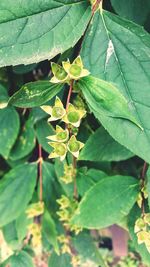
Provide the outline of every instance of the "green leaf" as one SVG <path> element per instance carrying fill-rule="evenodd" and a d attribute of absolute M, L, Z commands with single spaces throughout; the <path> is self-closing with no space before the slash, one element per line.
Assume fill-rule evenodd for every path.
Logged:
<path fill-rule="evenodd" d="M 113 136 L 113 138 L 133 152 L 135 154 L 149 162 L 150 162 L 150 119 L 149 121 L 150 114 L 150 92 L 149 88 L 150 74 L 149 70 L 150 68 L 150 35 L 144 31 L 144 29 L 130 22 L 120 18 L 108 12 L 104 11 L 101 13 L 97 12 L 85 37 L 81 54 L 86 68 L 95 76 L 108 81 L 114 83 L 127 100 L 134 115 L 144 129 L 144 131 L 142 131 L 135 125 L 126 120 L 117 119 L 111 118 L 101 114 L 99 114 L 99 119 L 108 132 Z"/>
<path fill-rule="evenodd" d="M 4 176 L 0 182 L 0 214 L 1 212 L 0 221 L 0 226 L 3 226 L 7 224 L 17 218 L 25 209 L 32 197 L 36 183 L 37 173 L 37 165 L 35 164 L 25 164 L 18 166 L 10 171 Z"/>
<path fill-rule="evenodd" d="M 137 236 L 134 232 L 134 228 L 136 220 L 141 217 L 141 210 L 136 204 L 132 209 L 129 215 L 128 220 L 128 226 L 130 235 L 132 239 L 133 244 L 137 252 L 139 252 L 143 262 L 144 263 L 149 265 L 150 261 L 150 254 L 146 248 L 144 244 L 140 244 L 140 246 L 137 241 Z"/>
<path fill-rule="evenodd" d="M 147 18 L 150 11 L 150 2 L 149 0 L 145 0 L 143 4 L 143 0 L 128 0 L 130 1 L 122 0 L 123 1 L 117 0 L 111 0 L 112 5 L 116 12 L 121 16 L 127 19 L 134 21 L 135 23 L 144 24 Z"/>
<path fill-rule="evenodd" d="M 119 118 L 128 120 L 137 125 L 137 126 L 143 130 L 139 123 L 133 115 L 131 108 L 130 110 L 130 105 L 125 98 L 119 91 L 115 86 L 109 83 L 91 76 L 89 78 L 89 76 L 81 79 L 78 84 L 79 87 L 82 91 L 90 107 L 93 112 L 99 119 L 100 114 L 104 115 L 118 119 Z"/>
<path fill-rule="evenodd" d="M 51 146 L 49 145 L 48 144 L 48 139 L 46 139 L 47 136 L 52 135 L 55 133 L 53 127 L 45 120 L 41 120 L 36 123 L 36 134 L 39 144 L 41 144 L 42 147 L 46 152 L 51 153 L 52 149 L 53 150 Z"/>
<path fill-rule="evenodd" d="M 49 243 L 52 244 L 52 245 L 57 253 L 59 252 L 59 250 L 57 238 L 57 234 L 56 227 L 55 223 L 53 219 L 48 211 L 45 211 L 45 212 L 42 218 L 42 231 Z"/>
<path fill-rule="evenodd" d="M 18 240 L 16 228 L 15 221 L 12 222 L 4 226 L 2 229 L 4 237 L 5 240 L 11 249 L 19 249 L 21 244 L 20 245 Z"/>
<path fill-rule="evenodd" d="M 150 209 L 150 166 L 147 171 L 147 183 L 146 188 L 148 195 L 148 204 Z"/>
<path fill-rule="evenodd" d="M 62 85 L 60 84 L 53 84 L 48 81 L 38 81 L 36 82 L 31 82 L 26 84 L 22 86 L 22 88 L 18 91 L 10 98 L 9 103 L 9 104 L 13 105 L 17 107 L 26 108 L 36 107 L 41 105 L 43 104 L 54 97 L 56 95 L 57 95 L 62 88 Z"/>
<path fill-rule="evenodd" d="M 0 108 L 4 108 L 3 107 L 7 102 L 9 97 L 8 96 L 7 89 L 6 91 L 5 87 L 0 84 Z"/>
<path fill-rule="evenodd" d="M 16 140 L 19 130 L 20 125 L 19 118 L 18 114 L 13 107 L 7 107 L 7 108 L 0 110 L 0 153 L 3 157 L 7 159 L 9 155 L 10 151 Z"/>
<path fill-rule="evenodd" d="M 75 214 L 71 220 L 73 224 L 87 228 L 92 229 L 96 228 L 97 229 L 106 227 L 116 223 L 120 221 L 123 217 L 127 215 L 134 204 L 137 198 L 138 192 L 139 187 L 138 182 L 135 178 L 129 176 L 125 176 L 117 175 L 118 176 L 106 177 L 98 183 L 91 188 L 84 196 Z"/>
<path fill-rule="evenodd" d="M 56 253 L 52 253 L 52 254 L 49 259 L 48 266 L 49 267 L 72 267 L 71 263 L 69 262 L 71 262 L 71 258 L 69 254 L 65 254 L 57 255 Z"/>
<path fill-rule="evenodd" d="M 82 263 L 89 267 L 95 267 L 99 266 L 104 267 L 108 267 L 108 266 L 104 261 L 99 251 L 99 250 L 94 243 L 94 242 L 92 239 L 92 238 L 89 233 L 83 232 L 77 236 L 73 238 L 73 245 L 75 248 L 79 256 Z"/>
<path fill-rule="evenodd" d="M 78 170 L 76 178 L 77 178 L 77 185 L 78 193 L 82 196 L 93 186 L 98 182 L 105 177 L 107 177 L 107 174 L 100 170 L 92 169 L 88 169 L 84 167 L 84 168 Z"/>
<path fill-rule="evenodd" d="M 98 128 L 95 133 L 90 136 L 84 147 L 80 153 L 79 160 L 98 161 L 119 161 L 128 159 L 132 157 L 133 155 L 133 153 L 128 150 L 113 139 L 103 127 Z"/>
<path fill-rule="evenodd" d="M 35 133 L 33 127 L 33 123 L 30 119 L 26 121 L 25 125 L 24 125 L 20 134 L 9 156 L 10 159 L 14 161 L 23 158 L 29 154 L 34 149 L 35 145 Z"/>
<path fill-rule="evenodd" d="M 29 254 L 23 251 L 19 252 L 19 253 L 15 255 L 15 254 L 8 258 L 5 263 L 2 264 L 2 267 L 7 267 L 5 266 L 14 267 L 34 267 L 34 265 L 32 259 L 29 255 Z"/>
<path fill-rule="evenodd" d="M 19 217 L 18 216 L 15 222 L 17 235 L 17 236 L 19 240 L 20 241 L 21 241 L 26 237 L 28 230 L 28 225 L 32 223 L 33 221 L 33 219 L 28 218 L 26 212 L 25 214 L 25 210 Z"/>
<path fill-rule="evenodd" d="M 67 0 L 58 1 L 54 0 L 48 1 L 39 0 L 37 5 L 37 0 L 23 0 L 20 6 L 20 0 L 16 0 L 14 5 L 11 0 L 0 2 L 0 38 L 1 42 L 0 53 L 0 67 L 8 65 L 29 64 L 52 58 L 56 55 L 63 52 L 71 47 L 73 47 L 83 34 L 90 18 L 91 12 L 90 5 L 86 1 L 78 0 L 72 1 L 74 0 L 65 1 Z"/>

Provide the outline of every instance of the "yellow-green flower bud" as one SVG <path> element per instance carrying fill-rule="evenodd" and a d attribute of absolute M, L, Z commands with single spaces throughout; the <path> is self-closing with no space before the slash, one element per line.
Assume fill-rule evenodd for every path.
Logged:
<path fill-rule="evenodd" d="M 55 158 L 60 157 L 60 159 L 61 161 L 65 159 L 67 151 L 67 146 L 63 143 L 58 143 L 48 142 L 48 144 L 54 148 L 53 152 L 49 155 L 49 158 Z"/>
<path fill-rule="evenodd" d="M 58 97 L 56 97 L 54 106 L 53 107 L 44 105 L 45 106 L 41 106 L 42 109 L 51 116 L 48 120 L 48 122 L 55 121 L 60 119 L 64 117 L 66 113 L 66 110 L 65 110 L 63 105 L 61 101 Z"/>
<path fill-rule="evenodd" d="M 136 233 L 142 230 L 146 230 L 146 226 L 145 222 L 143 218 L 138 218 L 135 223 L 134 232 Z"/>
<path fill-rule="evenodd" d="M 85 116 L 86 112 L 85 110 L 80 110 L 76 108 L 71 104 L 69 104 L 67 111 L 67 112 L 63 118 L 62 119 L 65 123 L 73 125 L 75 127 L 79 127 L 80 123 L 81 123 L 81 119 Z"/>
<path fill-rule="evenodd" d="M 51 78 L 50 82 L 55 83 L 62 83 L 66 82 L 68 78 L 68 74 L 67 73 L 64 69 L 64 68 L 57 64 L 52 62 L 51 64 L 52 70 L 52 74 L 53 72 L 54 77 Z"/>
<path fill-rule="evenodd" d="M 65 130 L 59 126 L 57 124 L 56 129 L 56 135 L 48 136 L 47 139 L 58 142 L 66 142 L 68 140 L 69 136 L 69 131 L 67 129 Z"/>
<path fill-rule="evenodd" d="M 35 203 L 30 205 L 29 206 L 26 211 L 27 217 L 30 218 L 31 218 L 42 215 L 44 212 L 44 203 L 42 202 L 37 202 L 39 203 Z"/>
<path fill-rule="evenodd" d="M 57 202 L 60 206 L 60 209 L 64 209 L 69 207 L 70 206 L 70 202 L 69 198 L 68 198 L 64 195 L 62 195 L 60 199 L 57 200 Z"/>
<path fill-rule="evenodd" d="M 74 156 L 74 157 L 78 158 L 80 149 L 83 149 L 81 148 L 85 145 L 84 144 L 78 141 L 77 140 L 75 136 L 74 135 L 72 136 L 71 137 L 68 143 L 68 149 Z"/>
<path fill-rule="evenodd" d="M 83 64 L 80 56 L 79 56 L 73 61 L 72 65 L 69 60 L 65 62 L 62 62 L 62 63 L 64 69 L 68 75 L 70 79 L 77 80 L 81 78 L 89 75 L 90 74 L 89 71 L 83 68 Z"/>

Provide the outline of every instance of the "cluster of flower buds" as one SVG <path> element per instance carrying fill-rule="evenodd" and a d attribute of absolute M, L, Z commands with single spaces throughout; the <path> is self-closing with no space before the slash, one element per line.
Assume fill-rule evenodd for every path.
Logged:
<path fill-rule="evenodd" d="M 32 244 L 33 248 L 35 248 L 41 246 L 42 235 L 41 232 L 41 225 L 40 225 L 36 223 L 31 223 L 33 224 L 28 225 L 28 229 L 29 233 L 32 237 Z"/>
<path fill-rule="evenodd" d="M 73 254 L 70 246 L 70 236 L 67 236 L 66 234 L 66 236 L 62 234 L 63 235 L 58 236 L 58 241 L 60 242 L 61 246 L 61 253 L 63 254 L 68 253 L 71 257 L 71 264 L 73 267 L 80 266 L 80 260 L 79 256 Z"/>
<path fill-rule="evenodd" d="M 28 218 L 32 218 L 37 217 L 43 214 L 44 212 L 44 202 L 40 202 L 42 201 L 35 203 L 34 203 L 28 206 L 27 210 L 26 211 L 27 216 Z"/>
<path fill-rule="evenodd" d="M 73 179 L 76 175 L 76 170 L 71 163 L 70 165 L 64 164 L 64 174 L 61 178 L 60 176 L 60 179 L 63 183 L 68 184 L 73 182 Z"/>
<path fill-rule="evenodd" d="M 62 66 L 58 65 L 59 64 L 53 63 L 51 64 L 53 76 L 50 81 L 52 83 L 70 83 L 71 80 L 78 80 L 83 77 L 87 76 L 90 74 L 88 70 L 84 69 L 84 67 L 80 56 L 79 56 L 73 61 L 72 65 L 69 60 L 62 62 Z"/>
<path fill-rule="evenodd" d="M 42 234 L 41 233 L 41 226 L 39 224 L 32 222 L 34 223 L 29 224 L 28 227 L 28 231 L 29 233 L 32 237 L 32 244 L 33 248 L 41 247 Z M 44 202 L 39 201 L 41 202 L 34 203 L 28 206 L 27 211 L 26 209 L 27 218 L 31 219 L 42 215 L 44 212 Z"/>
<path fill-rule="evenodd" d="M 146 199 L 148 198 L 148 195 L 146 183 L 141 189 L 141 192 L 138 194 L 137 203 L 140 208 L 142 207 L 142 204 L 143 198 Z"/>
<path fill-rule="evenodd" d="M 69 131 L 68 129 L 64 129 L 58 125 L 57 124 L 55 135 L 49 136 L 46 138 L 52 142 L 48 142 L 49 145 L 53 147 L 53 151 L 52 152 L 49 156 L 49 158 L 59 158 L 63 161 L 65 158 L 68 151 L 75 157 L 78 158 L 80 150 L 81 150 L 84 145 L 83 143 L 77 140 L 75 135 L 72 135 L 69 139 Z M 43 106 L 41 107 L 44 111 L 50 115 L 50 117 L 48 120 L 48 122 L 60 120 L 65 123 L 74 127 L 79 127 L 81 122 L 81 119 L 85 116 L 86 112 L 85 110 L 81 109 L 77 109 L 74 105 L 70 104 L 68 106 L 67 111 L 64 107 L 61 101 L 57 96 L 53 107 L 47 106 Z"/>
<path fill-rule="evenodd" d="M 59 220 L 62 221 L 64 226 L 69 228 L 71 230 L 69 231 L 74 231 L 75 234 L 77 234 L 81 232 L 82 230 L 82 228 L 78 227 L 75 225 L 70 225 L 70 220 L 72 217 L 74 213 L 78 206 L 78 203 L 75 199 L 71 200 L 67 197 L 64 195 L 63 194 L 61 198 L 57 200 L 58 205 L 59 203 L 60 209 L 57 213 L 58 217 L 59 215 Z"/>
<path fill-rule="evenodd" d="M 146 247 L 149 252 L 150 252 L 150 232 L 149 228 L 150 224 L 150 213 L 145 213 L 145 214 L 142 218 L 138 218 L 135 224 L 134 231 L 136 233 L 138 241 L 138 244 L 145 244 Z"/>

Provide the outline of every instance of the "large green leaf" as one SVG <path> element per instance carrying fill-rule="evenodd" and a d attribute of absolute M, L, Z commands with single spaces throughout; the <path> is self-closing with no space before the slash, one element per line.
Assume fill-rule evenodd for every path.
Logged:
<path fill-rule="evenodd" d="M 103 127 L 98 128 L 95 133 L 91 135 L 85 145 L 80 154 L 79 159 L 79 160 L 98 161 L 118 161 L 125 160 L 133 156 L 132 152 L 131 152 L 114 140 L 107 132 Z"/>
<path fill-rule="evenodd" d="M 34 266 L 31 256 L 24 251 L 22 251 L 20 252 L 15 255 L 15 254 L 8 258 L 5 262 L 5 263 L 2 264 L 2 267 L 7 267 L 5 266 L 14 267 L 34 267 Z"/>
<path fill-rule="evenodd" d="M 118 17 L 108 12 L 104 11 L 101 13 L 97 12 L 91 24 L 84 41 L 81 55 L 85 65 L 91 72 L 95 76 L 108 81 L 113 82 L 128 101 L 130 105 L 130 108 L 144 130 L 143 132 L 133 124 L 126 120 L 114 119 L 101 114 L 99 118 L 102 124 L 115 139 L 120 143 L 142 158 L 149 162 L 150 162 L 150 119 L 149 121 L 150 113 L 150 92 L 149 88 L 150 76 L 150 35 L 144 31 L 143 28 Z"/>
<path fill-rule="evenodd" d="M 134 204 L 137 198 L 139 185 L 138 186 L 138 182 L 135 178 L 128 176 L 124 176 L 116 175 L 118 176 L 106 177 L 98 183 L 91 188 L 85 195 L 82 200 L 75 214 L 72 219 L 72 223 L 74 223 L 80 226 L 91 229 L 98 228 L 103 228 L 111 225 L 118 222 L 126 215 L 127 215 Z"/>
<path fill-rule="evenodd" d="M 5 225 L 17 218 L 25 209 L 32 197 L 36 183 L 37 173 L 37 165 L 35 164 L 23 164 L 13 169 L 4 176 L 0 182 L 0 214 L 1 212 L 0 221 L 0 226 L 1 226 Z"/>
<path fill-rule="evenodd" d="M 38 81 L 36 82 L 31 82 L 26 84 L 22 86 L 22 88 L 18 91 L 10 98 L 9 103 L 17 107 L 26 108 L 39 106 L 51 99 L 56 95 L 57 95 L 62 88 L 62 85 L 60 84 L 53 84 L 48 81 Z"/>
<path fill-rule="evenodd" d="M 144 24 L 147 18 L 150 11 L 150 2 L 149 0 L 145 0 L 143 3 L 143 0 L 127 0 L 129 1 L 123 0 L 111 0 L 112 5 L 117 13 L 121 16 L 125 18 L 133 21 L 140 24 Z"/>
<path fill-rule="evenodd" d="M 32 151 L 35 146 L 35 135 L 33 127 L 33 121 L 30 119 L 26 121 L 25 125 L 24 125 L 20 134 L 9 156 L 10 159 L 13 160 L 18 160 L 28 155 Z"/>
<path fill-rule="evenodd" d="M 142 130 L 143 130 L 136 118 L 133 116 L 132 111 L 130 108 L 130 105 L 125 98 L 114 85 L 100 79 L 95 78 L 95 77 L 90 76 L 80 80 L 78 83 L 79 88 L 81 89 L 90 107 L 93 112 L 99 119 L 100 114 L 110 117 L 118 119 L 119 118 L 126 119 L 137 125 Z"/>
<path fill-rule="evenodd" d="M 20 0 L 0 1 L 0 38 L 1 42 L 0 47 L 0 66 L 24 64 L 29 64 L 52 58 L 56 55 L 75 45 L 75 44 L 82 35 L 88 23 L 91 13 L 90 6 L 87 1 L 79 0 L 65 0 L 59 1 L 53 0 L 49 1 L 45 0 L 35 0 L 23 0 L 20 5 Z"/>
<path fill-rule="evenodd" d="M 16 111 L 13 107 L 7 107 L 7 108 L 0 110 L 0 153 L 3 157 L 8 158 L 10 151 L 16 140 L 19 130 L 20 125 L 19 121 L 19 117 L 17 112 Z"/>

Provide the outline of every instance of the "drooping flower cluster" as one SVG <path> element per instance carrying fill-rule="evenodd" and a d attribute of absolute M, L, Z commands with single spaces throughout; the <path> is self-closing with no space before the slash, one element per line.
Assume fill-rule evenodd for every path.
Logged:
<path fill-rule="evenodd" d="M 138 244 L 145 244 L 146 247 L 149 252 L 150 252 L 150 213 L 144 213 L 146 214 L 142 217 L 144 218 L 138 218 L 135 224 L 134 231 L 136 233 L 138 241 Z"/>
<path fill-rule="evenodd" d="M 78 141 L 75 135 L 71 135 L 69 138 L 69 131 L 68 129 L 64 129 L 58 125 L 57 124 L 55 135 L 48 136 L 47 139 L 51 141 L 47 143 L 54 148 L 52 152 L 49 156 L 49 158 L 58 158 L 62 161 L 64 160 L 68 151 L 75 157 L 78 158 L 80 150 L 81 150 L 84 145 L 82 142 Z M 85 110 L 81 109 L 77 109 L 74 105 L 70 104 L 68 106 L 67 111 L 64 107 L 61 101 L 57 96 L 53 107 L 47 106 L 43 106 L 41 107 L 44 111 L 50 115 L 50 117 L 48 120 L 48 122 L 60 120 L 66 124 L 75 127 L 79 127 L 81 122 L 81 119 L 85 116 L 86 112 Z"/>
<path fill-rule="evenodd" d="M 78 202 L 75 200 L 74 199 L 70 200 L 67 196 L 63 195 L 62 195 L 60 199 L 57 200 L 58 205 L 59 203 L 60 209 L 57 213 L 58 217 L 59 215 L 59 220 L 63 222 L 63 224 L 65 227 L 69 227 L 70 231 L 74 231 L 76 235 L 77 234 L 81 231 L 82 231 L 82 228 L 80 227 L 75 226 L 77 225 L 71 225 L 70 227 L 70 221 L 74 213 L 78 206 Z"/>
<path fill-rule="evenodd" d="M 88 70 L 84 69 L 82 61 L 80 56 L 79 56 L 73 61 L 72 65 L 69 60 L 62 62 L 62 66 L 58 65 L 59 64 L 53 63 L 51 64 L 52 70 L 54 76 L 50 79 L 51 83 L 69 83 L 71 79 L 72 80 L 78 80 L 83 77 L 87 76 L 90 74 Z"/>

